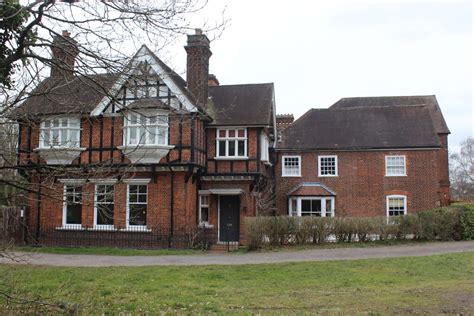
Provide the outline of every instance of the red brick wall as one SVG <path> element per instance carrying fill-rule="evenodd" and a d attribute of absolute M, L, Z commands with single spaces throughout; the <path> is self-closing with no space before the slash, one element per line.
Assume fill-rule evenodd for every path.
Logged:
<path fill-rule="evenodd" d="M 386 196 L 392 194 L 402 194 L 407 195 L 407 205 L 408 213 L 424 210 L 436 207 L 439 203 L 438 195 L 439 187 L 438 175 L 439 171 L 438 150 L 422 150 L 418 151 L 375 151 L 353 152 L 329 152 L 325 151 L 304 153 L 286 153 L 290 155 L 301 155 L 302 167 L 301 171 L 302 177 L 281 177 L 281 157 L 286 154 L 278 152 L 278 162 L 276 166 L 277 189 L 280 196 L 277 200 L 277 205 L 280 214 L 288 214 L 288 204 L 286 194 L 289 190 L 302 182 L 320 182 L 336 192 L 335 216 L 386 216 Z M 385 177 L 385 155 L 406 155 L 407 177 Z M 338 155 L 338 177 L 318 177 L 318 155 Z"/>

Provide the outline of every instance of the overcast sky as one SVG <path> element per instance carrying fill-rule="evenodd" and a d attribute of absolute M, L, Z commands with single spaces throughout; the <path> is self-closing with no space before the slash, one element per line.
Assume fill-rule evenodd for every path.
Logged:
<path fill-rule="evenodd" d="M 211 51 L 210 72 L 215 74 L 222 84 L 275 82 L 277 113 L 293 113 L 297 118 L 311 108 L 327 108 L 342 97 L 406 95 L 436 95 L 451 131 L 450 142 L 452 151 L 464 139 L 474 135 L 473 98 L 472 92 L 473 54 L 473 30 L 472 21 L 473 9 L 471 1 L 448 0 L 444 1 L 417 0 L 401 1 L 368 0 L 294 1 L 234 0 L 225 2 L 227 6 L 226 15 L 231 21 L 220 38 L 212 42 Z M 211 0 L 206 11 L 207 18 L 221 11 L 224 0 Z M 180 70 L 185 70 L 185 49 L 179 49 L 173 63 Z"/>

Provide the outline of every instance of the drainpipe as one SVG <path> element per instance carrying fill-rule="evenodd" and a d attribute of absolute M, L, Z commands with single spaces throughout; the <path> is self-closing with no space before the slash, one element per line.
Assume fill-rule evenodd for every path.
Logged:
<path fill-rule="evenodd" d="M 170 230 L 168 238 L 168 248 L 171 248 L 174 231 L 174 170 L 173 172 L 171 165 L 170 168 L 171 176 L 170 195 Z"/>
<path fill-rule="evenodd" d="M 36 237 L 35 235 L 36 244 L 38 244 L 39 243 L 40 227 L 41 206 L 41 176 L 39 176 L 38 183 L 37 199 L 37 203 L 36 207 L 37 209 L 36 228 Z"/>

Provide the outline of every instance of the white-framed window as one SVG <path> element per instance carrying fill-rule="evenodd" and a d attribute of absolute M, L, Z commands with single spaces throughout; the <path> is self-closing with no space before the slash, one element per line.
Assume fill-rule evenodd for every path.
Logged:
<path fill-rule="evenodd" d="M 261 132 L 260 137 L 260 143 L 261 161 L 265 162 L 268 161 L 269 161 L 269 140 L 267 135 L 263 132 Z"/>
<path fill-rule="evenodd" d="M 64 193 L 63 216 L 63 227 L 76 228 L 80 228 L 82 224 L 82 189 L 80 185 L 64 185 Z"/>
<path fill-rule="evenodd" d="M 130 145 L 138 146 L 139 145 L 168 145 L 168 132 L 169 124 L 168 115 L 162 112 L 150 111 L 140 113 L 136 112 L 128 112 L 125 118 L 124 131 L 124 142 L 125 146 Z"/>
<path fill-rule="evenodd" d="M 96 227 L 113 227 L 114 221 L 114 184 L 96 184 L 95 189 L 95 215 L 94 213 L 95 222 L 94 223 Z"/>
<path fill-rule="evenodd" d="M 388 155 L 386 156 L 385 157 L 385 167 L 386 165 L 385 172 L 386 176 L 406 176 L 406 159 L 405 155 Z"/>
<path fill-rule="evenodd" d="M 318 156 L 318 176 L 321 177 L 333 177 L 338 176 L 337 156 L 335 155 L 322 155 Z"/>
<path fill-rule="evenodd" d="M 216 144 L 216 157 L 225 158 L 247 158 L 247 129 L 243 128 L 237 128 L 239 129 L 232 128 L 234 129 L 217 129 Z"/>
<path fill-rule="evenodd" d="M 57 117 L 43 120 L 40 125 L 40 148 L 59 148 L 61 147 L 72 148 L 80 146 L 80 117 Z"/>
<path fill-rule="evenodd" d="M 147 225 L 147 203 L 148 191 L 147 184 L 128 184 L 127 201 L 127 211 L 126 218 L 128 227 L 142 227 Z"/>
<path fill-rule="evenodd" d="M 301 156 L 282 156 L 282 176 L 287 177 L 297 177 L 301 176 Z"/>
<path fill-rule="evenodd" d="M 335 217 L 335 202 L 334 197 L 318 197 L 304 196 L 302 197 L 291 197 L 289 200 L 289 216 L 306 216 L 329 217 Z"/>
<path fill-rule="evenodd" d="M 406 215 L 407 213 L 407 197 L 404 195 L 390 195 L 386 197 L 386 202 L 387 216 L 389 217 L 393 216 Z"/>
<path fill-rule="evenodd" d="M 202 224 L 209 224 L 209 203 L 210 195 L 208 194 L 201 194 L 203 195 L 199 195 L 199 222 Z"/>

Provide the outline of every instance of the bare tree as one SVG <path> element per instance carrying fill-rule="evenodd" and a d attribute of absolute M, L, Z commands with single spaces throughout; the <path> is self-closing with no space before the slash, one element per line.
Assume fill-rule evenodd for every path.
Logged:
<path fill-rule="evenodd" d="M 470 137 L 461 143 L 461 148 L 459 153 L 455 153 L 450 156 L 451 160 L 450 168 L 451 166 L 451 182 L 453 195 L 456 199 L 474 201 L 474 138 Z"/>

